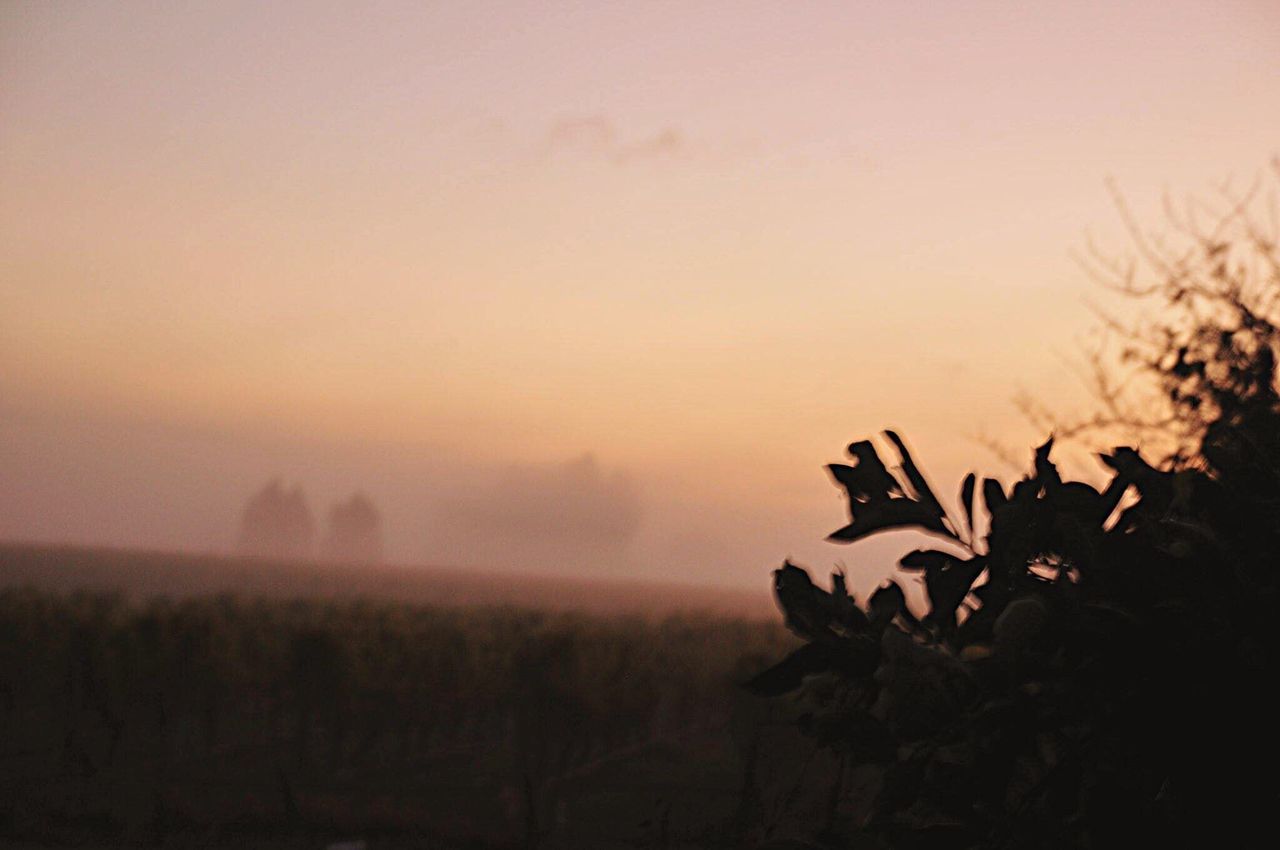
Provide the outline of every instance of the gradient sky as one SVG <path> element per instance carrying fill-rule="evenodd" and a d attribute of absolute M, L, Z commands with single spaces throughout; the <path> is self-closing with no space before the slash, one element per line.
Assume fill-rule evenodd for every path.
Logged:
<path fill-rule="evenodd" d="M 1158 223 L 1161 193 L 1204 193 L 1230 177 L 1243 186 L 1280 150 L 1280 6 L 1269 0 L 1136 3 L 307 3 L 0 3 L 0 537 L 220 550 L 232 546 L 240 504 L 271 475 L 302 483 L 317 510 L 359 487 L 383 507 L 394 559 L 757 583 L 788 553 L 821 567 L 839 559 L 878 578 L 893 542 L 846 549 L 820 543 L 845 515 L 821 468 L 850 440 L 892 426 L 907 436 L 940 490 L 949 494 L 969 467 L 1008 472 L 970 438 L 979 432 L 1019 444 L 1037 440 L 1009 400 L 1022 388 L 1078 406 L 1084 397 L 1064 360 L 1094 324 L 1084 300 L 1099 293 L 1068 256 L 1092 232 L 1103 244 L 1126 245 L 1104 181 L 1113 176 L 1143 221 Z M 635 529 L 610 550 L 538 532 L 534 506 L 507 523 L 510 505 L 536 506 L 572 488 L 593 495 L 575 509 Z"/>

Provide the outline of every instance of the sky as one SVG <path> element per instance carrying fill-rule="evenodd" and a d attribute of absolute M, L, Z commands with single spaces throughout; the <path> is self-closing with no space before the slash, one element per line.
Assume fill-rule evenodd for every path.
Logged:
<path fill-rule="evenodd" d="M 1123 190 L 1139 220 L 1159 224 L 1162 198 L 1248 183 L 1280 150 L 1280 6 L 1266 0 L 1073 3 L 336 3 L 0 3 L 0 538 L 216 551 L 233 547 L 242 504 L 272 476 L 300 484 L 316 512 L 360 489 L 383 510 L 389 558 L 403 562 L 657 578 L 755 586 L 787 555 L 821 568 L 843 561 L 865 587 L 880 581 L 901 541 L 876 539 L 849 549 L 822 542 L 846 517 L 822 464 L 840 460 L 846 443 L 891 427 L 906 436 L 940 493 L 953 492 L 968 469 L 1013 474 L 978 438 L 1029 446 L 1041 440 L 1011 402 L 1022 391 L 1077 410 L 1088 401 L 1070 361 L 1098 324 L 1088 305 L 1099 289 L 1070 257 L 1089 239 L 1126 248 L 1107 180 Z"/>

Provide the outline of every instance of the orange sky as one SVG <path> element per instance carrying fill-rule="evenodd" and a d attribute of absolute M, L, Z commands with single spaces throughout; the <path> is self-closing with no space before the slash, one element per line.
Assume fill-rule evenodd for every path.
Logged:
<path fill-rule="evenodd" d="M 906 434 L 945 493 L 971 465 L 1006 471 L 966 437 L 980 431 L 1019 443 L 1035 439 L 1009 400 L 1022 387 L 1078 404 L 1081 395 L 1062 359 L 1094 323 L 1082 301 L 1097 291 L 1067 256 L 1090 232 L 1124 246 L 1104 181 L 1113 175 L 1144 221 L 1157 222 L 1161 191 L 1202 192 L 1231 175 L 1243 185 L 1280 147 L 1280 6 L 1231 0 L 1211 3 L 448 3 L 99 4 L 3 3 L 0 24 L 0 536 L 219 549 L 231 545 L 239 503 L 271 474 L 302 482 L 318 508 L 359 486 L 383 505 L 394 558 L 696 576 L 717 582 L 757 582 L 781 556 L 880 562 L 892 546 L 844 549 L 819 542 L 844 516 L 821 468 L 851 440 L 891 425 Z M 554 544 L 504 537 L 498 515 L 488 544 L 469 546 L 481 528 L 450 528 L 450 504 L 498 493 L 514 467 L 536 502 L 539 475 L 568 475 L 585 452 L 639 493 L 639 531 L 615 551 L 556 555 Z"/>

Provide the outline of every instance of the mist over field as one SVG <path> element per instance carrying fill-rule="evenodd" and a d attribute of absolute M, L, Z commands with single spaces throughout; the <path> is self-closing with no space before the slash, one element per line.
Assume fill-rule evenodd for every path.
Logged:
<path fill-rule="evenodd" d="M 1068 254 L 1094 237 L 1104 247 L 1125 239 L 1105 183 L 1113 176 L 1140 218 L 1159 214 L 1163 188 L 1198 191 L 1273 153 L 1277 23 L 1267 3 L 1178 1 L 1153 14 L 1142 3 L 1003 9 L 869 3 L 731 10 L 712 2 L 679 13 L 652 6 L 392 3 L 370 12 L 324 3 L 175 5 L 139 12 L 110 4 L 5 4 L 0 39 L 3 109 L 0 172 L 0 537 L 202 551 L 232 550 L 243 504 L 272 477 L 300 485 L 316 513 L 361 490 L 383 511 L 388 560 L 584 574 L 633 574 L 759 587 L 761 572 L 788 555 L 829 564 L 844 555 L 820 541 L 841 506 L 819 469 L 849 440 L 891 425 L 909 437 L 941 481 L 963 476 L 982 437 L 1020 447 L 1040 438 L 1010 400 L 1025 389 L 1073 408 L 1088 397 L 1066 359 L 1095 325 L 1087 302 L 1099 295 Z M 868 589 L 890 569 L 889 546 L 875 542 L 865 557 Z"/>
<path fill-rule="evenodd" d="M 652 479 L 589 454 L 543 463 L 517 461 L 489 464 L 443 456 L 428 446 L 375 445 L 309 440 L 303 435 L 266 440 L 129 419 L 89 421 L 3 403 L 0 437 L 0 539 L 124 546 L 210 553 L 234 553 L 242 512 L 250 497 L 272 477 L 300 486 L 319 522 L 331 504 L 357 490 L 368 493 L 382 515 L 386 561 L 606 577 L 644 575 L 717 584 L 735 583 L 736 566 L 751 562 L 757 588 L 760 569 L 770 565 L 760 549 L 782 558 L 795 543 L 782 535 L 783 520 L 774 513 L 701 494 L 684 497 L 655 486 Z M 809 518 L 819 527 L 839 516 L 840 506 L 818 468 L 808 473 L 808 488 L 827 514 Z"/>
<path fill-rule="evenodd" d="M 750 469 L 743 468 L 741 483 L 667 479 L 587 453 L 543 463 L 515 460 L 500 463 L 458 459 L 428 446 L 315 439 L 301 433 L 272 437 L 161 423 L 134 416 L 85 420 L 60 410 L 21 405 L 0 399 L 0 540 L 118 546 L 213 554 L 234 554 L 242 513 L 250 497 L 273 477 L 301 488 L 319 524 L 332 504 L 356 491 L 367 492 L 382 515 L 386 562 L 609 578 L 630 576 L 767 590 L 766 571 L 784 557 L 807 557 L 830 562 L 845 559 L 844 551 L 821 541 L 843 512 L 838 493 L 820 470 L 824 456 L 784 477 L 795 492 L 758 491 Z M 890 569 L 891 561 L 874 553 L 891 551 L 894 543 L 873 541 L 865 570 L 853 578 L 858 587 L 872 589 Z"/>
<path fill-rule="evenodd" d="M 394 562 L 525 567 L 546 572 L 591 569 L 616 576 L 626 570 L 644 511 L 633 478 L 586 455 L 559 463 L 490 466 L 437 456 L 429 447 L 365 446 L 292 438 L 268 442 L 137 422 L 78 422 L 11 409 L 5 419 L 0 475 L 5 482 L 0 537 L 226 553 L 234 551 L 242 512 L 250 497 L 272 477 L 300 487 L 316 520 L 321 521 L 332 503 L 354 491 L 368 492 L 382 514 L 387 542 L 386 559 Z"/>

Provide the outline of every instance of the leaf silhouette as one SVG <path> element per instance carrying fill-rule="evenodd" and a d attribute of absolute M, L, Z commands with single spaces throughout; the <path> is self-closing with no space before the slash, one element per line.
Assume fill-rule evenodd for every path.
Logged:
<path fill-rule="evenodd" d="M 909 614 L 906 604 L 905 594 L 899 584 L 891 579 L 888 583 L 876 590 L 872 595 L 868 604 L 870 625 L 873 632 L 882 632 L 898 614 Z"/>
<path fill-rule="evenodd" d="M 1035 449 L 1034 466 L 1036 479 L 1042 487 L 1049 488 L 1061 483 L 1061 478 L 1056 467 L 1050 460 L 1050 456 L 1055 440 L 1051 435 L 1043 444 Z"/>
<path fill-rule="evenodd" d="M 983 497 L 988 513 L 993 514 L 1005 506 L 1009 500 L 1002 485 L 997 479 L 987 478 L 983 482 Z"/>
<path fill-rule="evenodd" d="M 787 627 L 799 636 L 811 640 L 827 637 L 834 637 L 835 633 L 830 626 L 833 607 L 830 594 L 814 585 L 807 571 L 787 561 L 775 574 L 774 590 L 777 601 L 784 614 Z"/>
<path fill-rule="evenodd" d="M 961 489 L 960 501 L 967 525 L 970 538 L 974 535 L 974 524 L 973 520 L 976 485 L 976 473 L 970 472 L 963 481 Z"/>
<path fill-rule="evenodd" d="M 952 536 L 949 530 L 944 526 L 938 513 L 927 506 L 909 499 L 900 498 L 859 510 L 855 521 L 831 533 L 827 539 L 834 542 L 851 542 L 880 531 L 917 526 L 943 535 Z"/>
<path fill-rule="evenodd" d="M 954 628 L 956 615 L 960 606 L 985 566 L 985 558 L 962 559 L 950 553 L 936 550 L 914 550 L 900 560 L 902 569 L 924 571 L 926 588 L 930 604 L 930 614 L 927 620 L 932 620 L 947 628 Z"/>
<path fill-rule="evenodd" d="M 923 475 L 919 470 L 903 440 L 893 430 L 887 430 L 883 433 L 896 447 L 900 456 L 902 469 L 907 478 L 917 500 L 935 509 L 940 516 L 945 514 L 941 505 L 932 491 Z"/>
<path fill-rule="evenodd" d="M 830 464 L 828 469 L 839 484 L 845 488 L 851 501 L 867 502 L 904 494 L 901 485 L 887 469 L 870 441 L 862 440 L 850 444 L 847 448 L 848 453 L 857 463 L 852 466 L 841 464 Z"/>
<path fill-rule="evenodd" d="M 903 570 L 927 572 L 944 568 L 951 561 L 956 558 L 949 553 L 937 550 L 924 550 L 916 549 L 901 558 L 899 564 Z"/>
<path fill-rule="evenodd" d="M 853 442 L 848 448 L 849 454 L 857 461 L 856 465 L 832 464 L 827 467 L 835 482 L 845 489 L 848 500 L 851 522 L 827 538 L 836 542 L 850 542 L 880 531 L 898 528 L 917 527 L 940 534 L 956 537 L 945 521 L 945 513 L 915 465 L 900 438 L 892 432 L 886 432 L 899 448 L 903 461 L 903 471 L 911 485 L 909 491 L 887 470 L 870 441 Z"/>
<path fill-rule="evenodd" d="M 1155 468 L 1133 447 L 1115 447 L 1110 454 L 1102 453 L 1098 455 L 1099 459 L 1118 474 L 1137 486 L 1141 490 L 1152 481 L 1163 481 L 1170 477 L 1168 473 Z"/>

